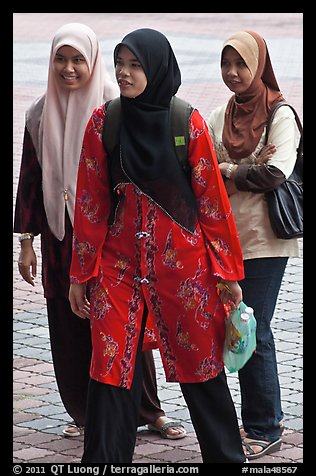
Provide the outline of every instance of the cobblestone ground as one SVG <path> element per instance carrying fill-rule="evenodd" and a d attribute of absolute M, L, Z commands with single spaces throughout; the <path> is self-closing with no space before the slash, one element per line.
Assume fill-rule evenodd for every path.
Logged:
<path fill-rule="evenodd" d="M 181 68 L 183 81 L 178 95 L 189 101 L 206 117 L 212 109 L 226 100 L 230 96 L 220 78 L 219 55 L 223 41 L 230 34 L 241 29 L 255 30 L 266 38 L 277 78 L 284 95 L 302 117 L 302 13 L 14 13 L 13 18 L 14 102 L 13 186 L 14 202 L 20 164 L 25 111 L 35 97 L 45 91 L 50 44 L 55 30 L 64 23 L 79 21 L 88 25 L 97 33 L 108 69 L 112 72 L 112 50 L 126 33 L 140 27 L 156 28 L 166 34 L 174 49 Z M 62 405 L 56 386 L 51 357 L 46 312 L 39 274 L 34 289 L 21 280 L 17 270 L 19 246 L 14 235 L 13 275 L 14 363 L 14 405 L 13 461 L 17 463 L 63 463 L 80 462 L 84 438 L 64 439 L 61 430 L 69 419 Z M 285 429 L 281 451 L 255 461 L 262 463 L 303 463 L 303 440 L 302 338 L 303 326 L 302 293 L 303 243 L 300 242 L 301 256 L 289 260 L 278 301 L 273 324 L 281 386 L 283 408 L 285 415 Z M 179 463 L 192 464 L 201 462 L 199 447 L 179 385 L 166 383 L 159 354 L 155 352 L 159 396 L 167 415 L 181 421 L 189 433 L 185 439 L 173 441 L 164 440 L 142 427 L 138 434 L 134 463 Z M 240 418 L 240 397 L 237 374 L 229 374 L 228 382 Z M 39 239 L 35 238 L 35 244 L 40 266 Z"/>

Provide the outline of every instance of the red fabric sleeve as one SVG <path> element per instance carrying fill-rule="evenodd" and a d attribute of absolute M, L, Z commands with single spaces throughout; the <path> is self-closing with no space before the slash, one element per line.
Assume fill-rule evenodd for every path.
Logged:
<path fill-rule="evenodd" d="M 84 137 L 78 172 L 73 237 L 73 244 L 72 259 L 70 271 L 70 282 L 82 283 L 97 275 L 102 251 L 102 246 L 107 234 L 108 226 L 108 219 L 110 208 L 110 193 L 108 175 L 108 167 L 106 155 L 102 142 L 102 130 L 104 119 L 104 108 L 101 106 L 95 109 L 87 125 Z"/>
<path fill-rule="evenodd" d="M 205 240 L 211 262 L 214 270 L 214 274 L 226 280 L 240 280 L 244 278 L 243 259 L 238 234 L 229 200 L 219 168 L 214 147 L 206 123 L 196 109 L 192 116 L 190 126 L 189 160 L 192 170 L 192 187 L 199 205 L 200 219 L 200 224 Z"/>

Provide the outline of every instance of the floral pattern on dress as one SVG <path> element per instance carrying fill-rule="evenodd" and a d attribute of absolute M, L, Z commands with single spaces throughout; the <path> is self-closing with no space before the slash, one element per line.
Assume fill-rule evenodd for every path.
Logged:
<path fill-rule="evenodd" d="M 193 246 L 196 246 L 200 237 L 200 235 L 196 229 L 193 234 L 187 232 L 181 228 L 181 233 L 186 242 Z"/>
<path fill-rule="evenodd" d="M 109 301 L 109 294 L 108 289 L 103 287 L 98 280 L 95 279 L 93 283 L 90 286 L 90 293 L 91 317 L 95 319 L 104 319 L 109 312 L 112 306 Z"/>
<path fill-rule="evenodd" d="M 129 258 L 122 255 L 123 254 L 118 253 L 118 258 L 115 264 L 115 268 L 118 269 L 117 281 L 116 284 L 112 284 L 112 286 L 118 286 L 121 282 L 124 276 L 124 274 L 129 267 L 130 265 L 130 260 Z"/>
<path fill-rule="evenodd" d="M 104 119 L 105 115 L 104 108 L 105 107 L 101 106 L 95 110 L 92 115 L 91 118 L 90 130 L 93 134 L 97 136 L 98 140 L 102 142 L 102 135 Z"/>
<path fill-rule="evenodd" d="M 205 128 L 203 126 L 202 128 L 194 126 L 191 121 L 189 130 L 190 138 L 191 140 L 196 139 L 201 135 L 204 133 Z M 203 124 L 205 127 L 205 122 Z"/>
<path fill-rule="evenodd" d="M 231 252 L 228 244 L 218 237 L 217 237 L 210 241 L 206 240 L 206 247 L 211 249 L 214 256 L 218 264 L 225 272 L 229 273 L 229 269 L 225 268 L 225 261 L 223 260 L 223 256 L 231 256 Z M 220 276 L 220 274 L 217 275 Z"/>
<path fill-rule="evenodd" d="M 98 204 L 94 204 L 92 199 L 88 192 L 85 190 L 83 190 L 82 193 L 77 199 L 78 204 L 84 216 L 92 223 L 97 223 L 101 220 L 100 219 L 98 215 L 99 206 Z"/>
<path fill-rule="evenodd" d="M 121 360 L 122 371 L 121 373 L 120 386 L 125 388 L 129 388 L 130 373 L 132 366 L 133 350 L 135 346 L 135 341 L 137 346 L 137 333 L 136 329 L 137 321 L 137 314 L 140 308 L 141 304 L 141 295 L 139 285 L 136 280 L 133 289 L 133 294 L 132 299 L 129 304 L 127 322 L 124 328 L 126 333 L 125 338 L 124 356 Z"/>
<path fill-rule="evenodd" d="M 177 296 L 181 298 L 185 310 L 189 311 L 194 310 L 195 312 L 195 319 L 199 326 L 205 329 L 209 326 L 212 316 L 206 309 L 208 302 L 209 296 L 209 292 L 207 288 L 203 288 L 199 279 L 200 276 L 206 271 L 202 269 L 199 259 L 199 265 L 193 278 L 188 277 L 185 281 L 181 282 L 180 288 L 178 292 Z"/>
<path fill-rule="evenodd" d="M 177 333 L 176 333 L 178 345 L 183 347 L 188 351 L 197 351 L 200 349 L 194 344 L 190 343 L 190 334 L 188 331 L 184 331 L 182 328 L 182 324 L 180 320 L 178 318 L 177 325 Z"/>
<path fill-rule="evenodd" d="M 182 261 L 177 260 L 177 250 L 174 246 L 172 242 L 172 230 L 168 233 L 166 245 L 162 255 L 162 260 L 163 264 L 173 269 L 177 268 L 182 270 L 183 266 L 181 262 Z"/>
<path fill-rule="evenodd" d="M 76 254 L 82 270 L 85 268 L 85 256 L 90 258 L 91 260 L 91 256 L 94 256 L 96 252 L 96 248 L 88 242 L 86 241 L 80 242 L 77 237 L 75 233 L 74 232 L 73 239 L 73 250 Z"/>
<path fill-rule="evenodd" d="M 203 177 L 205 170 L 210 171 L 211 169 L 211 165 L 210 161 L 202 157 L 201 157 L 198 162 L 196 166 L 192 168 L 192 179 L 194 180 L 201 185 L 201 186 L 206 187 L 206 182 L 204 178 Z"/>
<path fill-rule="evenodd" d="M 82 156 L 84 161 L 86 162 L 87 170 L 89 170 L 95 173 L 99 176 L 100 176 L 100 168 L 98 163 L 95 157 L 88 158 L 83 152 Z"/>
<path fill-rule="evenodd" d="M 212 346 L 210 355 L 202 360 L 201 361 L 199 366 L 196 372 L 196 374 L 200 376 L 204 379 L 209 378 L 215 378 L 223 369 L 223 363 L 217 361 L 215 357 L 214 359 L 215 354 L 214 347 L 214 342 L 212 342 Z"/>
<path fill-rule="evenodd" d="M 111 370 L 114 360 L 118 352 L 119 347 L 118 343 L 114 341 L 111 335 L 105 335 L 104 333 L 100 332 L 100 338 L 103 343 L 103 355 L 106 359 L 105 371 L 103 375 L 107 375 Z"/>
<path fill-rule="evenodd" d="M 220 212 L 219 208 L 218 199 L 212 200 L 208 197 L 202 197 L 199 201 L 200 209 L 200 213 L 204 215 L 208 218 L 212 218 L 216 220 L 226 220 L 231 213 L 231 209 L 224 215 Z"/>

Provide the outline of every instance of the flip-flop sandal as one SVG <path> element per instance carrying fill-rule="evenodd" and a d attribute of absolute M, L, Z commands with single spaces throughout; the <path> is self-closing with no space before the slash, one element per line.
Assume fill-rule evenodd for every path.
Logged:
<path fill-rule="evenodd" d="M 164 438 L 173 440 L 178 439 L 184 438 L 187 434 L 186 430 L 184 429 L 183 425 L 175 421 L 170 421 L 166 423 L 160 428 L 157 428 L 154 426 L 150 424 L 147 425 L 148 429 L 152 431 L 160 433 L 161 437 Z M 183 429 L 183 432 L 178 434 L 172 435 L 168 434 L 167 431 L 170 427 L 174 429 L 179 428 Z"/>
<path fill-rule="evenodd" d="M 73 421 L 73 423 L 70 423 L 63 431 L 63 435 L 66 437 L 76 437 L 80 436 L 84 434 L 84 426 L 80 426 L 76 425 Z"/>
<path fill-rule="evenodd" d="M 247 451 L 246 456 L 248 460 L 260 458 L 262 456 L 266 454 L 270 454 L 279 450 L 281 446 L 282 440 L 280 439 L 276 440 L 278 441 L 270 442 L 265 442 L 261 441 L 253 440 L 246 442 L 243 437 L 242 439 L 242 443 L 246 450 Z M 253 446 L 258 446 L 262 448 L 262 450 L 256 453 L 255 452 L 252 447 Z"/>

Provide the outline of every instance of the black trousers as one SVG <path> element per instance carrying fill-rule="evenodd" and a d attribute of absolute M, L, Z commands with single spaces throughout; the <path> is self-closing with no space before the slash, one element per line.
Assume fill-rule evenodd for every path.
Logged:
<path fill-rule="evenodd" d="M 242 447 L 238 421 L 235 409 L 227 383 L 225 372 L 223 370 L 216 378 L 200 383 L 180 384 L 183 395 L 188 407 L 192 423 L 194 427 L 200 447 L 203 463 L 243 463 L 246 459 Z"/>
<path fill-rule="evenodd" d="M 85 429 L 83 463 L 132 463 L 136 440 L 137 428 L 142 392 L 142 379 L 141 338 L 138 347 L 133 383 L 130 390 L 90 380 L 89 387 L 86 425 Z M 215 378 L 203 383 L 181 384 L 181 388 L 189 410 L 191 418 L 200 446 L 203 463 L 242 463 L 246 460 L 242 447 L 237 417 L 224 372 Z"/>
<path fill-rule="evenodd" d="M 92 349 L 91 344 L 91 340 L 90 323 L 88 319 L 81 319 L 72 312 L 70 305 L 69 300 L 65 298 L 58 298 L 54 299 L 47 299 L 47 310 L 50 338 L 50 342 L 55 374 L 60 396 L 66 410 L 76 423 L 81 426 L 85 425 L 85 417 L 89 378 L 89 373 Z"/>
<path fill-rule="evenodd" d="M 152 350 L 142 352 L 142 396 L 139 414 L 138 426 L 142 426 L 149 423 L 154 424 L 158 418 L 165 415 L 165 413 L 161 406 L 158 394 L 155 364 Z"/>

